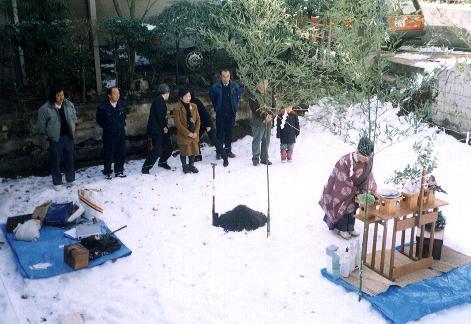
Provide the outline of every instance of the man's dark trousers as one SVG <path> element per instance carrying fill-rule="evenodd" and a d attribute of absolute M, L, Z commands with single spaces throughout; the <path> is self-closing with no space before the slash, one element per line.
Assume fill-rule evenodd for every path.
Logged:
<path fill-rule="evenodd" d="M 235 123 L 235 114 L 232 112 L 221 112 L 216 115 L 216 134 L 217 138 L 224 146 L 227 151 L 231 152 L 232 135 L 232 131 Z"/>
<path fill-rule="evenodd" d="M 158 136 L 152 135 L 150 137 L 152 141 L 153 149 L 147 151 L 146 159 L 143 165 L 142 170 L 147 171 L 151 169 L 159 158 L 159 164 L 166 163 L 172 152 L 172 147 L 169 133 L 165 134 L 159 134 Z"/>
<path fill-rule="evenodd" d="M 121 132 L 114 134 L 107 132 L 103 134 L 103 143 L 104 165 L 104 174 L 108 175 L 112 173 L 111 166 L 114 161 L 114 170 L 115 174 L 122 173 L 124 169 L 125 155 L 125 133 Z"/>
<path fill-rule="evenodd" d="M 354 231 L 355 219 L 355 214 L 353 213 L 352 213 L 344 215 L 336 224 L 335 222 L 334 228 L 339 230 L 340 231 Z"/>
<path fill-rule="evenodd" d="M 58 142 L 50 141 L 51 170 L 53 181 L 53 185 L 58 185 L 62 184 L 62 177 L 60 169 L 62 158 L 65 163 L 65 174 L 67 182 L 72 182 L 75 180 L 74 157 L 74 141 L 70 136 L 66 135 L 60 137 Z"/>

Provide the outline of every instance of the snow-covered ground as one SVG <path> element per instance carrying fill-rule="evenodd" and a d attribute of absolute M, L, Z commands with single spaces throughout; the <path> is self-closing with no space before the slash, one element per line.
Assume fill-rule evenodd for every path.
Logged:
<path fill-rule="evenodd" d="M 321 276 L 320 269 L 325 267 L 325 247 L 331 244 L 345 246 L 346 242 L 327 229 L 318 203 L 323 187 L 337 158 L 355 149 L 314 123 L 304 121 L 295 149 L 293 164 L 281 164 L 278 151 L 279 143 L 273 134 L 270 153 L 273 164 L 270 168 L 271 234 L 267 239 L 265 227 L 252 232 L 228 233 L 211 225 L 212 172 L 210 163 L 214 161 L 214 150 L 210 146 L 204 149 L 202 162 L 197 163 L 200 174 L 183 175 L 178 158 L 171 158 L 168 163 L 177 168 L 173 172 L 157 168 L 151 169 L 151 175 L 141 175 L 142 160 L 126 163 L 127 178 L 105 181 L 101 174 L 101 165 L 78 171 L 77 182 L 79 186 L 105 189 L 105 220 L 112 229 L 128 224 L 127 228 L 119 233 L 119 237 L 133 252 L 131 256 L 90 269 L 41 280 L 26 280 L 18 273 L 11 250 L 4 244 L 0 250 L 0 274 L 21 323 L 57 322 L 58 315 L 76 312 L 84 314 L 87 323 L 384 323 L 383 317 L 365 300 L 358 302 L 357 295 L 331 283 Z M 447 220 L 445 244 L 471 256 L 469 201 L 471 148 L 448 135 L 437 134 L 438 168 L 434 173 L 439 183 L 449 194 L 443 198 L 451 204 L 443 209 Z M 251 165 L 251 136 L 233 143 L 233 150 L 237 156 L 226 169 L 218 160 L 217 173 L 217 211 L 221 213 L 241 204 L 263 212 L 267 211 L 266 167 Z M 60 201 L 77 195 L 72 189 L 56 193 L 51 187 L 51 177 L 30 177 L 14 180 L 0 179 L 0 193 L 7 191 L 12 203 L 0 217 L 0 222 L 6 222 L 6 217 L 29 212 L 46 199 L 54 198 Z M 374 173 L 380 188 L 394 169 L 402 168 L 413 159 L 411 147 L 415 139 L 435 131 L 429 128 L 383 151 L 376 156 Z M 471 305 L 467 304 L 427 316 L 421 320 L 428 323 L 463 323 L 471 318 Z M 357 230 L 363 225 L 357 222 Z"/>

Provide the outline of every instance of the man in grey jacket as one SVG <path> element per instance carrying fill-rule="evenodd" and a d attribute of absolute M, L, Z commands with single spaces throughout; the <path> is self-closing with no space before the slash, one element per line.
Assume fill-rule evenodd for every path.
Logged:
<path fill-rule="evenodd" d="M 49 145 L 51 161 L 51 171 L 54 189 L 59 190 L 62 180 L 62 175 L 60 169 L 62 159 L 65 161 L 65 174 L 67 183 L 72 184 L 75 179 L 74 156 L 74 143 L 75 127 L 77 119 L 74 104 L 64 97 L 64 90 L 61 86 L 55 85 L 50 88 L 48 101 L 39 108 L 38 115 L 38 128 L 40 135 L 45 137 L 49 141 Z"/>

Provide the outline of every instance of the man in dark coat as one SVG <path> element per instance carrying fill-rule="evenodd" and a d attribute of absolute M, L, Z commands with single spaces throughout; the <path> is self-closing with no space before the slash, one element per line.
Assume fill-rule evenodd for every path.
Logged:
<path fill-rule="evenodd" d="M 236 113 L 238 112 L 240 97 L 240 86 L 235 82 L 231 80 L 230 70 L 226 69 L 222 69 L 220 73 L 220 81 L 214 83 L 211 87 L 209 92 L 209 96 L 213 105 L 216 115 L 216 132 L 218 140 L 223 143 L 229 157 L 234 158 L 235 154 L 231 151 L 232 131 L 235 124 Z M 220 158 L 219 153 L 216 157 Z"/>
<path fill-rule="evenodd" d="M 167 111 L 166 100 L 167 102 L 170 94 L 170 87 L 166 84 L 159 84 L 159 94 L 152 104 L 150 110 L 147 127 L 148 145 L 147 157 L 142 167 L 142 174 L 149 174 L 150 169 L 153 167 L 158 158 L 159 158 L 158 166 L 168 170 L 172 168 L 167 164 L 167 159 L 171 156 L 172 148 L 167 121 Z"/>
<path fill-rule="evenodd" d="M 199 135 L 200 137 L 200 144 L 201 142 L 201 138 L 204 134 L 206 132 L 209 138 L 212 143 L 216 148 L 216 153 L 223 158 L 223 166 L 225 167 L 229 165 L 228 158 L 228 153 L 223 147 L 222 143 L 218 140 L 211 116 L 207 109 L 201 101 L 201 100 L 196 97 L 193 91 L 191 91 L 191 102 L 196 104 L 200 117 L 201 123 Z M 201 161 L 201 154 L 196 157 L 196 161 Z"/>
<path fill-rule="evenodd" d="M 64 90 L 60 85 L 55 85 L 51 87 L 48 100 L 45 104 L 41 106 L 38 112 L 38 127 L 39 133 L 49 141 L 49 145 L 51 160 L 51 171 L 54 189 L 58 191 L 62 183 L 62 175 L 60 171 L 61 160 L 65 160 L 65 172 L 66 180 L 69 184 L 73 183 L 75 179 L 74 158 L 74 146 L 75 128 L 77 119 L 74 104 L 64 97 Z"/>
<path fill-rule="evenodd" d="M 114 172 L 116 177 L 127 177 L 124 173 L 125 149 L 126 129 L 125 131 L 126 121 L 127 109 L 124 103 L 120 98 L 120 93 L 118 87 L 114 87 L 107 89 L 107 98 L 97 107 L 96 119 L 97 123 L 103 130 L 103 136 L 104 174 L 106 179 L 111 179 L 112 170 L 111 166 L 114 161 Z"/>

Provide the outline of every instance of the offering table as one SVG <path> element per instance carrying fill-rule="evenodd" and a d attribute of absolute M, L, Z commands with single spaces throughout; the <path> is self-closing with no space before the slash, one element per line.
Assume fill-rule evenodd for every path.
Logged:
<path fill-rule="evenodd" d="M 431 268 L 433 259 L 432 253 L 435 230 L 435 224 L 437 220 L 439 208 L 449 203 L 439 199 L 434 199 L 424 204 L 419 208 L 412 208 L 406 203 L 401 202 L 395 209 L 387 211 L 383 208 L 377 208 L 380 206 L 372 206 L 367 209 L 367 216 L 365 221 L 364 211 L 359 209 L 356 218 L 364 222 L 364 232 L 363 241 L 364 247 L 362 257 L 362 261 L 365 266 L 385 277 L 393 281 L 397 278 L 426 268 Z M 398 252 L 408 257 L 411 261 L 409 264 L 395 266 L 394 261 L 396 250 L 396 237 L 398 232 L 401 232 L 401 243 Z M 431 224 L 430 240 L 429 244 L 428 253 L 425 253 L 426 257 L 421 257 L 423 253 L 424 233 L 426 224 Z M 386 247 L 388 236 L 388 223 L 392 222 L 392 233 L 390 241 L 389 269 L 385 269 Z M 377 259 L 378 231 L 379 225 L 383 226 L 382 233 L 381 251 L 379 263 L 379 269 L 376 264 Z M 374 227 L 372 240 L 371 257 L 367 262 L 369 228 L 372 223 Z M 416 227 L 420 228 L 420 239 L 418 245 L 419 252 L 417 257 L 413 254 L 414 249 L 415 233 Z M 406 231 L 410 230 L 409 252 L 405 252 Z"/>

